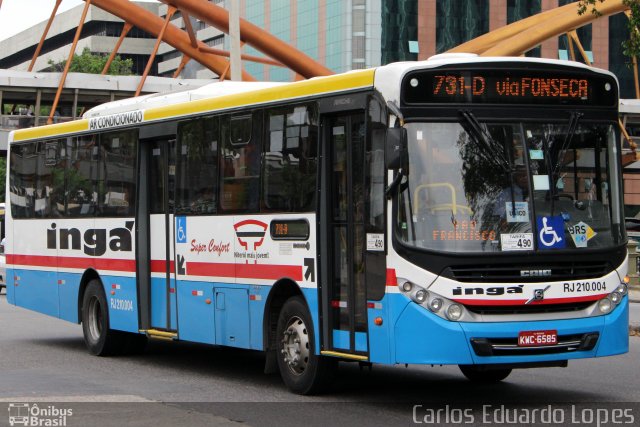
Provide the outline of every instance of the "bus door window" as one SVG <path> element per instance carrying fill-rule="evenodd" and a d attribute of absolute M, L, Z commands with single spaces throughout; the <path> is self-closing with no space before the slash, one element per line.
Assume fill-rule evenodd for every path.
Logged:
<path fill-rule="evenodd" d="M 366 234 L 375 234 L 383 236 L 383 246 L 387 244 L 385 237 L 386 220 L 385 215 L 385 207 L 386 203 L 385 190 L 386 169 L 384 159 L 385 140 L 387 124 L 387 110 L 377 99 L 373 98 L 369 101 L 368 118 L 368 124 L 365 153 L 365 218 L 364 225 Z M 367 250 L 365 254 L 366 274 L 366 294 L 368 300 L 379 300 L 384 297 L 386 282 L 386 248 L 382 247 L 375 250 Z"/>
<path fill-rule="evenodd" d="M 356 348 L 355 337 L 351 332 L 366 332 L 367 328 L 365 271 L 364 255 L 365 241 L 365 193 L 364 189 L 365 165 L 364 159 L 365 149 L 365 121 L 363 115 L 355 114 L 348 116 L 337 117 L 329 120 L 332 185 L 331 190 L 333 202 L 330 221 L 332 225 L 333 277 L 331 294 L 332 320 L 332 328 L 337 335 L 333 337 L 333 346 L 345 350 L 364 351 Z M 345 331 L 349 333 L 349 343 L 345 339 Z"/>
<path fill-rule="evenodd" d="M 149 184 L 149 208 L 151 214 L 158 214 L 165 213 L 165 209 L 167 188 L 167 178 L 168 174 L 166 162 L 158 144 L 153 144 L 151 151 L 151 162 L 149 166 L 150 173 Z"/>

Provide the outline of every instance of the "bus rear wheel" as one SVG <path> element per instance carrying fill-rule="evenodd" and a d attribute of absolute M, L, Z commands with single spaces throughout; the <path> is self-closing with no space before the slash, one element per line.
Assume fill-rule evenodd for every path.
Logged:
<path fill-rule="evenodd" d="M 102 284 L 99 280 L 95 279 L 90 281 L 87 287 L 83 298 L 82 313 L 82 319 L 83 331 L 85 343 L 90 353 L 97 356 L 107 356 L 117 354 L 123 347 L 123 335 L 117 331 L 109 329 L 109 315 L 107 302 Z"/>
<path fill-rule="evenodd" d="M 466 378 L 473 382 L 480 383 L 497 383 L 507 378 L 513 369 L 488 369 L 484 366 L 480 365 L 459 365 L 460 370 Z"/>
<path fill-rule="evenodd" d="M 280 373 L 284 382 L 290 390 L 296 393 L 306 395 L 315 394 L 325 390 L 331 381 L 333 373 L 337 366 L 337 360 L 315 355 L 315 337 L 311 317 L 304 301 L 301 297 L 292 297 L 286 301 L 280 313 L 276 331 L 276 335 L 278 346 L 277 360 Z"/>

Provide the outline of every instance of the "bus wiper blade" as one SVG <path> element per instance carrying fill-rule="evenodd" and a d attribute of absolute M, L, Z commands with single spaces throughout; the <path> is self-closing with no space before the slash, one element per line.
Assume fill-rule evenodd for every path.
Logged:
<path fill-rule="evenodd" d="M 556 175 L 555 174 L 563 164 L 563 158 L 565 152 L 569 147 L 577 129 L 579 122 L 583 115 L 584 114 L 579 112 L 573 111 L 569 119 L 568 129 L 561 147 L 558 153 L 557 161 L 554 167 L 552 175 Z"/>
<path fill-rule="evenodd" d="M 470 111 L 460 110 L 459 113 L 464 120 L 463 127 L 473 138 L 485 150 L 484 157 L 493 163 L 497 167 L 506 171 L 510 171 L 510 162 L 506 159 L 504 155 L 500 150 L 496 149 L 497 144 L 493 138 L 482 126 Z"/>

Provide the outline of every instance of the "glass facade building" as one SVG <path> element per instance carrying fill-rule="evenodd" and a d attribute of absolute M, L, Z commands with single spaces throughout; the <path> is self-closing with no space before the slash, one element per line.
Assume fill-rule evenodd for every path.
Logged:
<path fill-rule="evenodd" d="M 458 45 L 495 29 L 521 20 L 553 8 L 575 3 L 575 0 L 305 0 L 240 0 L 242 17 L 300 50 L 336 72 L 373 67 L 391 62 L 425 59 L 432 55 L 442 53 Z M 612 70 L 620 79 L 623 97 L 633 97 L 633 75 L 627 64 L 628 60 L 622 53 L 621 42 L 627 38 L 626 17 L 620 14 L 577 29 L 578 37 L 591 62 L 600 67 Z M 244 61 L 245 70 L 259 80 L 290 81 L 296 79 L 295 73 L 285 68 Z M 563 35 L 554 40 L 549 40 L 527 52 L 526 56 L 566 59 L 571 59 L 567 36 Z M 242 52 L 256 56 L 265 56 L 246 44 Z M 219 6 L 227 7 L 228 0 L 210 0 Z M 228 36 L 220 34 L 224 39 L 224 48 L 229 50 Z M 575 48 L 575 59 L 585 62 Z M 171 59 L 171 51 L 165 57 Z"/>
<path fill-rule="evenodd" d="M 472 39 L 489 31 L 489 0 L 461 0 L 457 1 L 441 0 L 436 1 L 436 53 L 442 53 L 464 42 Z"/>
<path fill-rule="evenodd" d="M 541 0 L 507 0 L 507 25 L 541 12 Z M 527 57 L 541 57 L 541 49 L 539 45 L 533 49 L 525 53 Z"/>

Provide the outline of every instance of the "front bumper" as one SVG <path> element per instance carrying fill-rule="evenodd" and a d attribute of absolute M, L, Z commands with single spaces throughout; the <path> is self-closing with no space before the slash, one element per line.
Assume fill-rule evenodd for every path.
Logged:
<path fill-rule="evenodd" d="M 443 319 L 414 303 L 408 303 L 401 312 L 395 325 L 395 363 L 428 364 L 530 364 L 576 359 L 609 356 L 628 352 L 628 296 L 623 301 L 609 314 L 601 316 L 562 320 L 547 320 L 543 321 L 474 323 L 452 322 Z M 560 340 L 560 345 L 534 349 L 502 351 L 517 342 L 519 331 L 556 330 Z M 487 344 L 497 344 L 501 351 L 487 352 Z"/>

